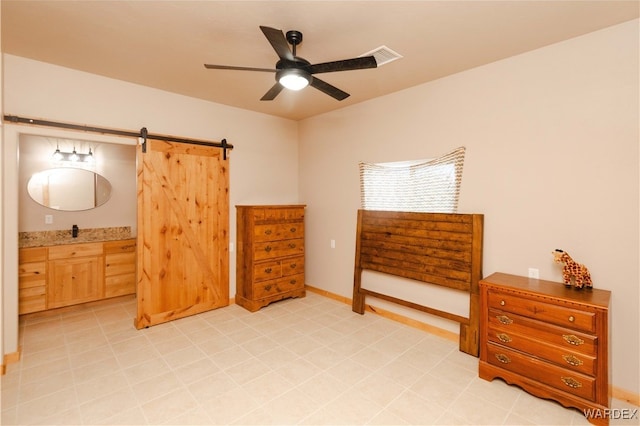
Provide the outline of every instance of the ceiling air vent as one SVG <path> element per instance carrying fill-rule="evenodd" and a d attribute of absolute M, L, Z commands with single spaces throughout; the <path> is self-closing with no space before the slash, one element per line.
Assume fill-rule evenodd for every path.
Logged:
<path fill-rule="evenodd" d="M 402 58 L 402 55 L 401 55 L 389 48 L 383 45 L 375 49 L 364 54 L 360 55 L 361 57 L 368 56 L 374 56 L 378 67 L 398 59 Z"/>

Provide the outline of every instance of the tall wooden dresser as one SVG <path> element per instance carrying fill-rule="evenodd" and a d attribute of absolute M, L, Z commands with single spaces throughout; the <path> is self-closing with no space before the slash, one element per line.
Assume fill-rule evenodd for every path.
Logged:
<path fill-rule="evenodd" d="M 610 291 L 596 289 L 586 289 L 578 290 L 559 283 L 500 273 L 495 273 L 480 281 L 480 306 L 481 312 L 479 377 L 488 380 L 499 377 L 511 384 L 517 385 L 536 396 L 557 401 L 564 406 L 595 412 L 602 413 L 610 406 L 608 391 L 609 352 L 608 335 Z M 589 422 L 605 424 L 609 421 L 605 418 L 593 416 Z"/>
<path fill-rule="evenodd" d="M 253 312 L 273 302 L 287 298 L 305 296 L 305 281 L 304 270 L 305 256 L 304 223 L 305 205 L 238 205 L 237 212 L 236 303 Z"/>

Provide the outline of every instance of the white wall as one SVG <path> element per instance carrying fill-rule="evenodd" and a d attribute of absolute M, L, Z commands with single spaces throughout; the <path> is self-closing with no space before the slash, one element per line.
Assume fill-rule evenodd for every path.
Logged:
<path fill-rule="evenodd" d="M 355 242 L 356 210 L 360 207 L 358 161 L 378 162 L 433 158 L 461 145 L 467 147 L 459 212 L 485 214 L 484 276 L 497 271 L 526 275 L 529 267 L 539 268 L 541 279 L 561 281 L 560 267 L 552 262 L 552 250 L 562 248 L 590 268 L 596 287 L 612 290 L 612 307 L 613 385 L 638 394 L 639 387 L 639 191 L 638 24 L 636 20 L 448 77 L 404 91 L 302 121 L 300 125 L 300 192 L 302 201 L 307 203 L 307 284 L 347 297 L 352 295 Z M 426 292 L 434 305 L 449 305 L 455 295 Z M 401 312 L 441 326 L 443 320 L 397 308 Z M 367 301 L 390 310 L 391 306 L 372 299 Z M 331 250 L 329 240 L 336 239 L 336 248 Z M 443 325 L 456 331 L 455 323 Z"/>
<path fill-rule="evenodd" d="M 297 122 L 199 100 L 5 54 L 4 58 L 4 114 L 136 131 L 145 126 L 152 134 L 164 134 L 215 141 L 225 138 L 235 148 L 229 153 L 230 176 L 230 242 L 235 243 L 235 205 L 259 203 L 298 203 L 298 167 Z M 3 238 L 4 254 L 3 289 L 4 311 L 2 328 L 5 354 L 17 351 L 17 293 L 18 163 L 17 152 L 19 136 L 27 134 L 65 138 L 81 138 L 89 141 L 132 144 L 137 141 L 124 138 L 66 131 L 32 126 L 4 124 L 3 183 L 4 187 Z M 230 253 L 230 296 L 235 296 L 235 253 Z"/>

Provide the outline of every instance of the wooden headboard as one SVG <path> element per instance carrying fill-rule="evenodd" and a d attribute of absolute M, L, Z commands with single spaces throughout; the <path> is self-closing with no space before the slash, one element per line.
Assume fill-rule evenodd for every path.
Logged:
<path fill-rule="evenodd" d="M 482 277 L 483 214 L 457 214 L 401 212 L 358 210 L 353 299 L 352 310 L 364 315 L 366 295 L 368 295 L 452 320 L 460 323 L 460 350 L 477 357 L 479 353 L 479 282 Z M 464 291 L 469 293 L 469 316 L 465 317 L 378 292 L 361 288 L 362 270 L 370 270 Z"/>

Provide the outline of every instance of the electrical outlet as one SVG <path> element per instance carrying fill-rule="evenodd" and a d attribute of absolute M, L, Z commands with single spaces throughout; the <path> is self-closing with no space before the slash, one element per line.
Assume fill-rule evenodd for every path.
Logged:
<path fill-rule="evenodd" d="M 531 278 L 538 279 L 539 277 L 539 270 L 536 268 L 529 268 L 528 271 L 528 277 Z"/>
<path fill-rule="evenodd" d="M 53 224 L 53 216 L 51 215 L 45 215 L 45 224 Z"/>

